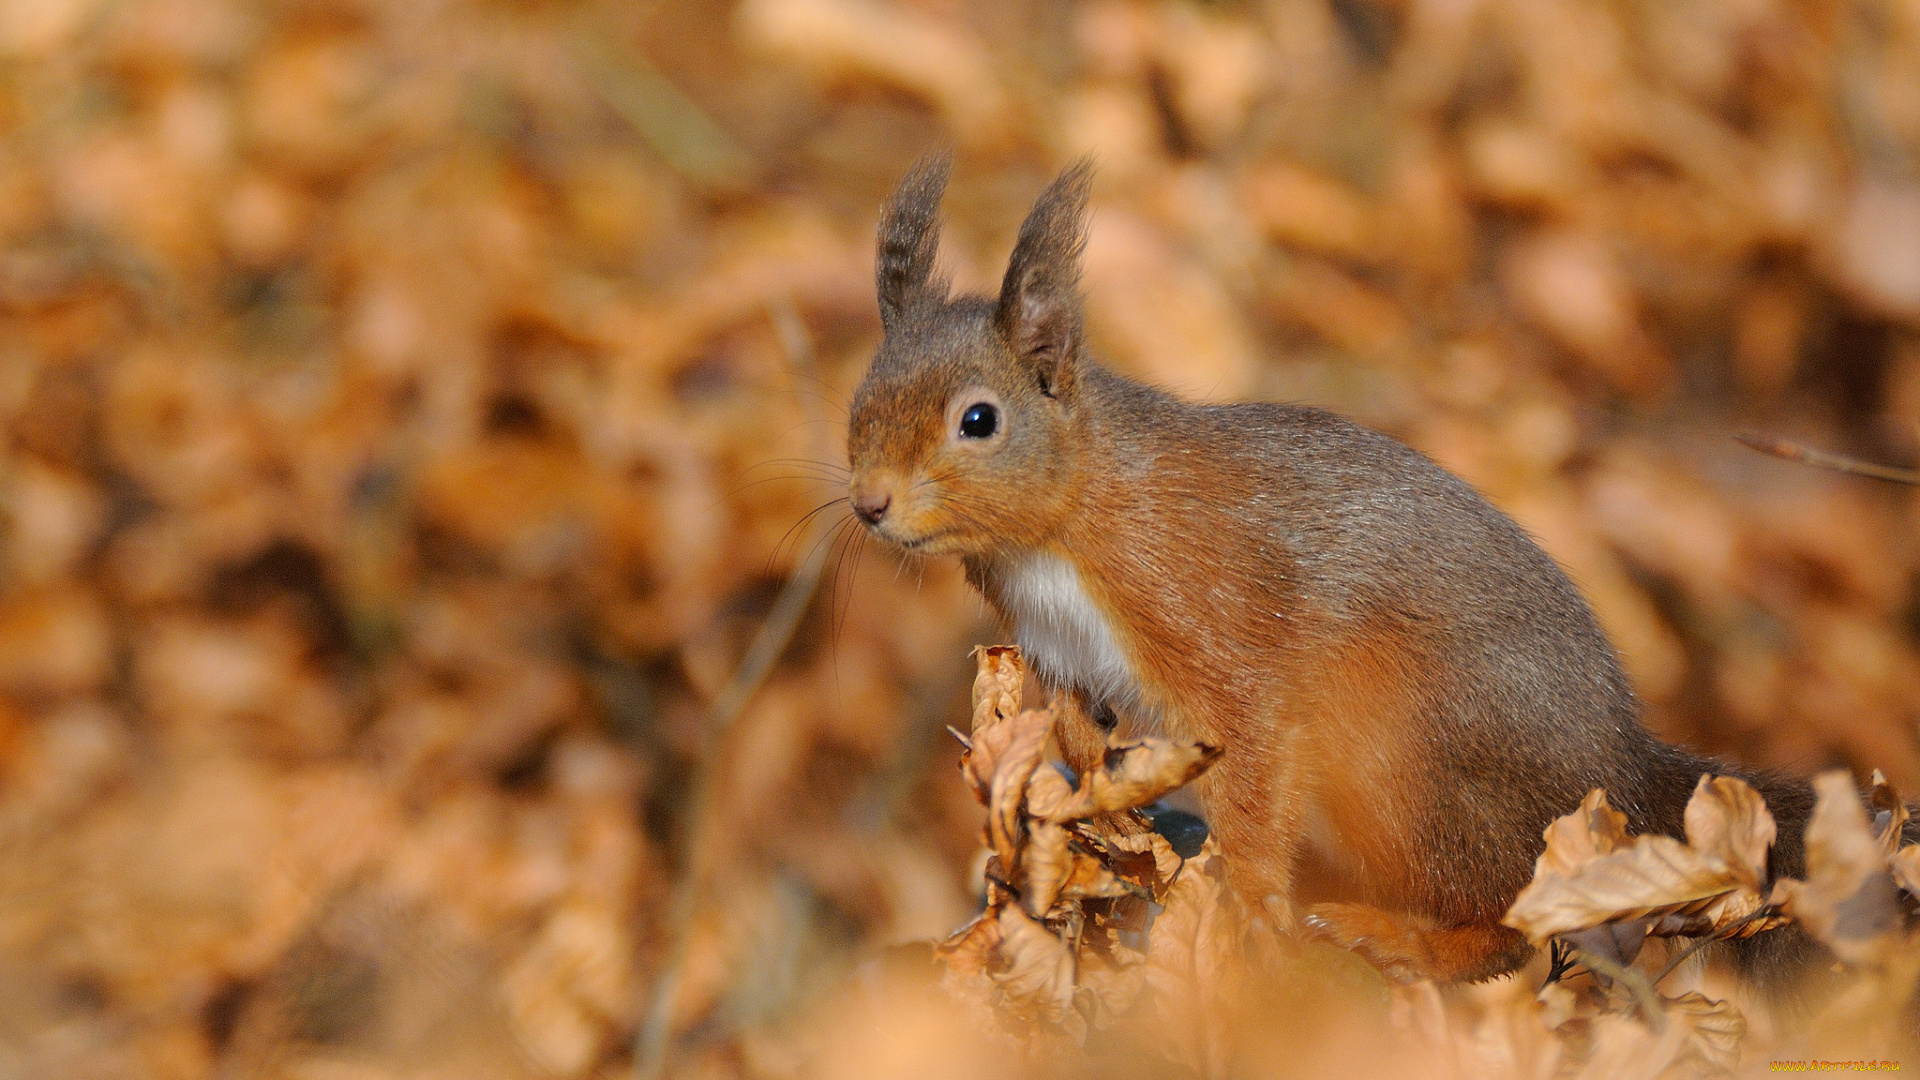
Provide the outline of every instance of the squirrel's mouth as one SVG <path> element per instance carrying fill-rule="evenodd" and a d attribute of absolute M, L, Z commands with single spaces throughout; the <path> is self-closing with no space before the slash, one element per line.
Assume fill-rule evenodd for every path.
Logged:
<path fill-rule="evenodd" d="M 892 533 L 884 525 L 871 527 L 871 531 L 881 539 L 903 550 L 913 552 L 921 551 L 950 534 L 951 530 L 941 530 L 917 536 L 904 537 Z"/>

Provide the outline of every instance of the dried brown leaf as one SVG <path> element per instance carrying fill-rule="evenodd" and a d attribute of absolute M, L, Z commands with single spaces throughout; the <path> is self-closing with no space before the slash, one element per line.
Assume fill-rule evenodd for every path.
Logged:
<path fill-rule="evenodd" d="M 1051 710 L 1030 710 L 1009 721 L 989 729 L 987 736 L 1009 733 L 1008 742 L 996 761 L 989 785 L 987 804 L 989 842 L 1009 872 L 1017 875 L 1019 871 L 1021 834 L 1023 829 L 1022 810 L 1028 781 L 1043 764 L 1043 754 L 1054 720 Z"/>
<path fill-rule="evenodd" d="M 1146 987 L 1144 956 L 1126 949 L 1114 949 L 1104 953 L 1084 952 L 1078 974 L 1079 998 L 1094 1030 L 1106 1029 L 1135 1009 Z"/>
<path fill-rule="evenodd" d="M 1875 836 L 1850 774 L 1841 769 L 1820 774 L 1813 780 L 1818 799 L 1806 832 L 1808 880 L 1784 879 L 1775 885 L 1772 900 L 1843 960 L 1854 965 L 1875 965 L 1887 959 L 1896 941 L 1901 919 L 1895 888 L 1880 841 Z"/>
<path fill-rule="evenodd" d="M 943 961 L 950 973 L 963 977 L 985 973 L 998 966 L 997 956 L 1001 935 L 997 914 L 990 910 L 976 917 L 935 946 L 935 955 Z"/>
<path fill-rule="evenodd" d="M 1920 844 L 1903 846 L 1889 861 L 1896 883 L 1911 896 L 1920 897 Z"/>
<path fill-rule="evenodd" d="M 941 985 L 948 996 L 959 1004 L 963 1015 L 980 1030 L 998 1030 L 996 1007 L 998 992 L 991 973 L 1000 966 L 999 949 L 1001 937 L 997 908 L 991 907 L 934 947 L 934 954 L 942 965 Z"/>
<path fill-rule="evenodd" d="M 1061 890 L 1061 896 L 1070 899 L 1101 899 L 1135 895 L 1138 888 L 1116 876 L 1098 857 L 1074 849 L 1072 868 Z"/>
<path fill-rule="evenodd" d="M 1156 899 L 1162 899 L 1181 871 L 1184 861 L 1159 833 L 1147 832 L 1122 836 L 1111 836 L 1104 838 L 1112 868 L 1117 875 L 1136 886 L 1151 892 Z"/>
<path fill-rule="evenodd" d="M 963 779 L 982 805 L 988 802 L 993 779 L 1008 749 L 1015 739 L 1016 732 L 1012 724 L 996 723 L 983 730 L 976 732 L 963 753 L 960 764 Z"/>
<path fill-rule="evenodd" d="M 1548 845 L 1536 864 L 1536 877 L 1547 872 L 1568 873 L 1582 863 L 1630 844 L 1631 838 L 1626 831 L 1626 816 L 1610 807 L 1604 789 L 1595 788 L 1590 791 L 1577 811 L 1560 817 L 1550 824 L 1544 835 Z"/>
<path fill-rule="evenodd" d="M 1018 646 L 985 646 L 976 650 L 977 670 L 972 692 L 973 711 L 972 730 L 977 737 L 980 732 L 1018 714 L 1023 691 L 1025 675 L 1024 659 Z"/>
<path fill-rule="evenodd" d="M 1747 917 L 1764 904 L 1757 890 L 1774 827 L 1762 800 L 1741 780 L 1703 777 L 1686 812 L 1691 845 L 1663 836 L 1640 836 L 1621 848 L 1618 815 L 1606 810 L 1604 797 L 1590 794 L 1580 810 L 1557 821 L 1545 832 L 1550 846 L 1537 862 L 1535 878 L 1518 896 L 1504 919 L 1539 944 L 1557 935 L 1611 923 L 1670 915 L 1690 916 L 1682 922 L 1655 921 L 1649 932 L 1705 933 Z M 1758 920 L 1742 928 L 1745 933 L 1758 932 Z"/>
<path fill-rule="evenodd" d="M 1154 737 L 1109 747 L 1100 765 L 1083 777 L 1074 798 L 1053 809 L 1054 819 L 1062 821 L 1133 809 L 1152 802 L 1203 774 L 1220 755 L 1221 748 L 1202 743 L 1178 742 L 1162 738 Z"/>
<path fill-rule="evenodd" d="M 1062 889 L 1074 871 L 1075 857 L 1069 846 L 1068 829 L 1060 824 L 1036 819 L 1029 822 L 1027 842 L 1022 858 L 1024 881 L 1021 896 L 1026 911 L 1035 918 L 1044 918 L 1060 897 Z"/>
<path fill-rule="evenodd" d="M 1707 856 L 1718 856 L 1745 886 L 1758 890 L 1766 878 L 1768 852 L 1776 836 L 1776 825 L 1761 796 L 1752 787 L 1737 778 L 1702 776 L 1686 808 L 1684 823 L 1689 847 Z"/>
<path fill-rule="evenodd" d="M 1038 768 L 1028 782 L 1026 796 L 1028 814 L 1037 819 L 1058 822 L 1072 819 L 1062 817 L 1059 812 L 1068 806 L 1074 795 L 1074 788 L 1056 767 Z"/>
<path fill-rule="evenodd" d="M 1904 827 L 1909 818 L 1909 810 L 1902 796 L 1890 783 L 1881 770 L 1875 769 L 1872 775 L 1867 799 L 1875 834 L 1885 854 L 1891 857 L 1900 849 Z"/>
<path fill-rule="evenodd" d="M 1686 1048 L 1691 1032 L 1686 1024 L 1668 1023 L 1657 1033 L 1638 1020 L 1619 1013 L 1604 1013 L 1591 1022 L 1587 1041 L 1588 1057 L 1572 1075 L 1579 1080 L 1654 1080 L 1665 1075 Z"/>
<path fill-rule="evenodd" d="M 1084 1035 L 1084 1021 L 1074 1009 L 1076 964 L 1073 952 L 1052 932 L 1014 905 L 1001 909 L 997 918 L 1001 939 L 999 953 L 1003 965 L 990 973 L 1010 1009 L 1025 1019 L 1041 1019 L 1064 1028 L 1071 1034 Z"/>
<path fill-rule="evenodd" d="M 1741 1044 L 1746 1036 L 1747 1028 L 1745 1017 L 1730 1001 L 1709 999 L 1695 991 L 1676 998 L 1662 1000 L 1663 1009 L 1668 1021 L 1686 1024 L 1689 1034 L 1680 1056 L 1694 1066 L 1696 1074 L 1729 1075 L 1739 1064 Z"/>
<path fill-rule="evenodd" d="M 1241 940 L 1238 921 L 1226 891 L 1223 864 L 1211 838 L 1174 881 L 1150 930 L 1144 977 L 1153 995 L 1153 1007 L 1164 1023 L 1175 1059 L 1208 1076 L 1220 1075 L 1229 1055 L 1229 1005 L 1235 998 Z"/>

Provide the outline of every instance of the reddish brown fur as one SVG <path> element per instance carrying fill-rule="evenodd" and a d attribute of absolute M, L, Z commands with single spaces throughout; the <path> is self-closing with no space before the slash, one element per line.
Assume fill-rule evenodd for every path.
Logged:
<path fill-rule="evenodd" d="M 1043 195 L 1025 225 L 999 298 L 952 298 L 934 274 L 931 241 L 945 164 L 932 161 L 906 179 L 882 220 L 879 281 L 886 338 L 854 402 L 849 439 L 853 494 L 887 509 L 873 531 L 910 551 L 960 556 L 983 595 L 1006 613 L 1009 566 L 1040 554 L 1065 560 L 1114 634 L 1138 690 L 1138 701 L 1107 701 L 1139 721 L 1228 749 L 1197 789 L 1243 900 L 1284 930 L 1308 930 L 1357 949 L 1397 977 L 1480 978 L 1517 967 L 1531 950 L 1498 920 L 1530 873 L 1546 824 L 1601 786 L 1638 831 L 1680 832 L 1683 807 L 1699 773 L 1717 768 L 1648 737 L 1614 654 L 1566 576 L 1515 525 L 1458 480 L 1396 441 L 1319 411 L 1278 405 L 1191 406 L 1107 372 L 1083 355 L 1077 280 L 1088 173 L 1071 169 Z M 1065 754 L 1084 768 L 1101 747 L 1092 688 L 1041 667 L 1040 676 L 1084 701 L 1061 734 Z M 1782 823 L 1776 869 L 1797 871 L 1806 789 L 1758 779 Z M 997 402 L 1005 423 L 990 439 L 964 437 L 955 420 L 974 400 Z"/>

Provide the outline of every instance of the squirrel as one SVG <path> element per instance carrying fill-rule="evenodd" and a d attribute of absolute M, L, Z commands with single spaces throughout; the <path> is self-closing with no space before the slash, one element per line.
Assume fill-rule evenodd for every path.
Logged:
<path fill-rule="evenodd" d="M 1612 647 L 1571 580 L 1519 526 L 1459 479 L 1399 441 L 1318 409 L 1271 403 L 1195 405 L 1114 374 L 1088 357 L 1079 284 L 1092 167 L 1074 164 L 1043 190 L 1020 229 L 998 296 L 955 296 L 934 265 L 949 159 L 938 155 L 916 164 L 884 207 L 878 231 L 877 286 L 884 337 L 850 405 L 848 502 L 871 534 L 908 553 L 958 556 L 968 579 L 1007 622 L 1043 687 L 1072 703 L 1058 730 L 1062 756 L 1077 770 L 1096 764 L 1117 719 L 1226 748 L 1195 789 L 1241 902 L 1273 928 L 1354 949 L 1392 979 L 1471 982 L 1518 970 L 1534 953 L 1524 935 L 1500 922 L 1544 847 L 1543 829 L 1598 786 L 1637 832 L 1682 836 L 1684 808 L 1702 773 L 1740 776 L 1763 794 L 1779 825 L 1771 873 L 1804 877 L 1802 836 L 1814 802 L 1810 786 L 1708 761 L 1652 737 Z M 1802 968 L 1817 945 L 1795 929 L 1735 942 L 1738 966 L 1762 983 Z"/>

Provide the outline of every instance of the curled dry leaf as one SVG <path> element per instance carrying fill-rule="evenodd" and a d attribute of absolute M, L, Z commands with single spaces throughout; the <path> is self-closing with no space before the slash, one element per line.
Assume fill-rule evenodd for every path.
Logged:
<path fill-rule="evenodd" d="M 1702 777 L 1686 809 L 1684 820 L 1689 846 L 1700 852 L 1716 854 L 1743 885 L 1758 891 L 1766 878 L 1767 856 L 1776 836 L 1776 825 L 1761 796 L 1749 785 L 1735 777 Z"/>
<path fill-rule="evenodd" d="M 1089 951 L 1083 953 L 1078 972 L 1079 1000 L 1091 1027 L 1096 1030 L 1111 1028 L 1135 1009 L 1146 988 L 1145 957 L 1128 949 L 1110 949 L 1103 952 Z"/>
<path fill-rule="evenodd" d="M 1073 787 L 1057 767 L 1038 768 L 1028 782 L 1026 794 L 1028 811 L 1034 818 L 1056 822 L 1072 820 L 1071 816 L 1061 816 L 1060 811 L 1076 796 Z"/>
<path fill-rule="evenodd" d="M 1747 1029 L 1745 1018 L 1730 1001 L 1710 999 L 1694 991 L 1677 997 L 1657 996 L 1658 1024 L 1609 1004 L 1608 995 L 1579 991 L 1558 982 L 1540 990 L 1538 1019 L 1545 1027 L 1578 1036 L 1556 1044 L 1561 1050 L 1577 1047 L 1579 1055 L 1568 1063 L 1555 1055 L 1536 1055 L 1546 1067 L 1529 1074 L 1539 1076 L 1570 1076 L 1602 1080 L 1722 1076 L 1730 1074 L 1739 1062 L 1741 1044 Z"/>
<path fill-rule="evenodd" d="M 1241 946 L 1240 930 L 1227 897 L 1223 862 L 1210 838 L 1198 855 L 1188 861 L 1167 892 L 1164 909 L 1155 918 L 1149 942 L 1144 975 L 1165 1030 L 1176 1041 L 1176 1059 L 1206 1076 L 1221 1076 L 1227 1059 L 1229 1006 L 1233 998 L 1236 971 L 1235 958 Z"/>
<path fill-rule="evenodd" d="M 1741 1044 L 1747 1032 L 1746 1019 L 1730 1001 L 1709 999 L 1697 992 L 1691 992 L 1676 998 L 1662 998 L 1662 1006 L 1668 1021 L 1684 1023 L 1689 1031 L 1681 1056 L 1695 1075 L 1729 1075 L 1739 1063 Z"/>
<path fill-rule="evenodd" d="M 1022 905 L 1034 918 L 1044 918 L 1054 905 L 1074 870 L 1075 854 L 1070 848 L 1066 827 L 1054 822 L 1035 820 L 1030 823 L 1023 860 L 1027 884 L 1022 895 Z"/>
<path fill-rule="evenodd" d="M 1071 799 L 1051 809 L 1055 820 L 1071 820 L 1136 808 L 1154 801 L 1203 774 L 1222 752 L 1220 748 L 1197 742 L 1178 742 L 1162 738 L 1149 738 L 1109 747 L 1100 766 L 1088 772 Z"/>
<path fill-rule="evenodd" d="M 936 946 L 935 953 L 945 964 L 948 978 L 984 975 L 992 967 L 1001 939 L 999 924 L 990 912 L 976 917 Z"/>
<path fill-rule="evenodd" d="M 1896 883 L 1911 896 L 1920 898 L 1920 844 L 1903 846 L 1889 861 Z"/>
<path fill-rule="evenodd" d="M 973 689 L 973 710 L 971 736 L 962 760 L 962 774 L 975 795 L 985 801 L 993 778 L 1016 733 L 1006 723 L 1018 715 L 1025 674 L 1023 660 L 1017 647 L 997 646 L 976 649 L 978 668 Z"/>
<path fill-rule="evenodd" d="M 1905 827 L 1910 815 L 1909 809 L 1897 789 L 1892 786 L 1881 770 L 1875 769 L 1872 774 L 1867 802 L 1872 818 L 1872 827 L 1883 851 L 1891 858 L 1900 848 Z"/>
<path fill-rule="evenodd" d="M 1072 853 L 1072 868 L 1061 891 L 1062 896 L 1069 899 L 1111 899 L 1139 894 L 1138 887 L 1119 877 L 1098 858 L 1076 849 Z"/>
<path fill-rule="evenodd" d="M 976 650 L 978 665 L 973 691 L 973 710 L 972 731 L 976 734 L 1018 713 L 1025 676 L 1024 660 L 1019 649 L 1012 646 L 987 646 Z"/>
<path fill-rule="evenodd" d="M 1660 1023 L 1652 1026 L 1636 1015 L 1606 1010 L 1588 1017 L 1591 1024 L 1588 1056 L 1577 1075 L 1594 1080 L 1611 1080 L 1618 1077 L 1666 1078 L 1728 1076 L 1739 1063 L 1740 1047 L 1747 1031 L 1746 1019 L 1731 1001 L 1710 999 L 1695 991 L 1676 997 L 1658 996 Z"/>
<path fill-rule="evenodd" d="M 1185 862 L 1161 834 L 1150 832 L 1104 838 L 1113 870 L 1127 881 L 1148 892 L 1158 901 L 1163 900 L 1168 889 L 1179 874 Z"/>
<path fill-rule="evenodd" d="M 1813 780 L 1818 799 L 1806 832 L 1808 880 L 1785 879 L 1775 884 L 1771 900 L 1803 925 L 1809 934 L 1829 946 L 1841 960 L 1857 965 L 1873 965 L 1887 958 L 1900 932 L 1902 920 L 1892 876 L 1888 874 L 1887 859 L 1847 771 L 1837 770 L 1820 774 Z"/>
<path fill-rule="evenodd" d="M 1630 844 L 1631 839 L 1626 830 L 1626 816 L 1610 807 L 1604 790 L 1596 788 L 1588 793 L 1578 810 L 1555 820 L 1546 831 L 1547 848 L 1536 864 L 1536 876 L 1549 871 L 1561 874 L 1569 874 L 1582 863 Z"/>
<path fill-rule="evenodd" d="M 1223 863 L 1210 843 L 1194 861 L 1184 860 L 1136 809 L 1197 776 L 1219 755 L 1216 747 L 1153 739 L 1118 745 L 1075 787 L 1044 756 L 1055 721 L 1053 709 L 1016 712 L 1025 671 L 1017 648 L 980 649 L 972 734 L 961 762 L 968 784 L 988 810 L 987 909 L 935 949 L 946 968 L 943 985 L 1002 1028 L 1027 1036 L 1084 1038 L 1089 1024 L 1105 1028 L 1139 1012 L 1148 993 L 1175 1038 L 1171 1056 L 1210 1070 L 1225 1061 L 1225 1005 L 1238 939 L 1237 915 L 1225 895 Z"/>
<path fill-rule="evenodd" d="M 989 842 L 1009 872 L 1018 872 L 1020 834 L 1023 828 L 1022 815 L 1028 781 L 1042 765 L 1045 747 L 1054 723 L 1051 710 L 1031 710 L 991 729 L 983 738 L 1008 731 L 1009 737 L 989 783 L 988 806 Z"/>
<path fill-rule="evenodd" d="M 1084 1035 L 1084 1022 L 1074 1009 L 1075 987 L 1075 956 L 1056 935 L 1017 907 L 1004 907 L 997 916 L 1001 940 L 998 952 L 1004 964 L 988 972 L 1010 1009 L 1026 1018 L 1043 1020 L 1067 1029 L 1069 1034 Z"/>
<path fill-rule="evenodd" d="M 1556 936 L 1607 924 L 1653 918 L 1647 933 L 1697 935 L 1715 932 L 1753 914 L 1765 904 L 1759 890 L 1765 879 L 1766 854 L 1776 829 L 1762 799 L 1745 783 L 1733 777 L 1702 777 L 1686 810 L 1687 843 L 1659 835 L 1625 839 L 1623 817 L 1607 807 L 1603 793 L 1591 793 L 1580 809 L 1556 821 L 1545 833 L 1549 846 L 1536 863 L 1535 879 L 1520 893 L 1504 919 L 1539 945 Z M 1778 925 L 1778 920 L 1756 919 L 1736 931 L 1742 936 Z"/>

